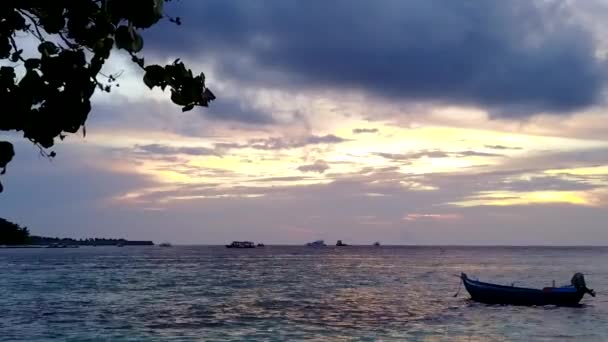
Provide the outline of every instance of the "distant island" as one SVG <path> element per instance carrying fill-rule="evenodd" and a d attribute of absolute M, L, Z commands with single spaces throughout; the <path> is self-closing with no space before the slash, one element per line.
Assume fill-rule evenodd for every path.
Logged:
<path fill-rule="evenodd" d="M 83 239 L 62 238 L 52 237 L 47 237 L 31 235 L 27 227 L 23 227 L 0 217 L 0 245 L 9 246 L 28 246 L 26 245 L 37 246 L 64 245 L 73 246 L 149 246 L 155 244 L 151 241 L 132 241 L 124 239 L 91 238 Z"/>

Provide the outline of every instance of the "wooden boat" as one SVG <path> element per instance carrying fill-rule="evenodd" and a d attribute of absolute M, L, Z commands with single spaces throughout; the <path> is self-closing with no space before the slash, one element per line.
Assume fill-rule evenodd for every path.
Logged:
<path fill-rule="evenodd" d="M 525 305 L 546 305 L 569 306 L 576 306 L 587 292 L 595 298 L 595 292 L 587 288 L 584 280 L 584 276 L 580 273 L 576 273 L 573 277 L 569 286 L 557 287 L 546 287 L 542 289 L 524 288 L 520 287 L 491 284 L 469 279 L 465 273 L 461 273 L 461 278 L 464 285 L 473 300 L 483 303 L 490 304 Z"/>

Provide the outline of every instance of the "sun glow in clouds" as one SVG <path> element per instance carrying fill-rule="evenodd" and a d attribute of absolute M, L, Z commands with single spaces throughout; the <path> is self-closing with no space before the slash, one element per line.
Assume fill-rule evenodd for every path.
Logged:
<path fill-rule="evenodd" d="M 591 205 L 591 203 L 586 197 L 585 193 L 581 192 L 565 191 L 540 191 L 524 192 L 502 191 L 496 192 L 483 192 L 458 202 L 450 203 L 453 205 L 461 207 L 484 206 L 505 206 L 524 205 L 539 204 L 560 203 L 578 205 Z"/>
<path fill-rule="evenodd" d="M 241 187 L 286 187 L 325 184 L 366 171 L 370 174 L 389 168 L 395 168 L 395 174 L 406 189 L 440 191 L 440 187 L 428 182 L 421 183 L 407 177 L 431 174 L 461 174 L 489 168 L 500 169 L 503 165 L 535 154 L 541 147 L 557 143 L 561 146 L 576 149 L 582 146 L 596 146 L 597 142 L 588 143 L 584 141 L 547 137 L 531 136 L 481 130 L 432 126 L 428 127 L 404 128 L 377 123 L 364 130 L 360 119 L 345 119 L 343 126 L 332 132 L 327 131 L 307 136 L 284 138 L 280 137 L 244 136 L 238 141 L 226 144 L 227 138 L 206 138 L 201 143 L 192 138 L 182 140 L 178 136 L 169 141 L 161 139 L 131 138 L 137 144 L 131 145 L 137 153 L 131 156 L 136 159 L 135 172 L 153 177 L 160 184 L 179 187 L 184 185 L 211 184 L 218 189 L 233 189 Z M 555 191 L 548 189 L 528 192 L 488 191 L 467 197 L 451 204 L 462 207 L 484 205 L 508 206 L 541 203 L 568 203 L 578 205 L 590 205 L 584 192 L 566 191 Z M 604 175 L 606 167 L 567 169 L 548 169 L 545 174 Z M 234 197 L 235 194 L 216 193 L 211 194 L 173 194 L 161 201 L 188 200 Z M 137 152 L 138 146 L 154 146 L 155 149 Z M 137 196 L 130 194 L 117 197 L 124 199 L 132 199 Z M 373 197 L 383 194 L 379 192 L 370 191 L 368 196 Z M 146 194 L 149 190 L 143 189 L 137 193 Z"/>
<path fill-rule="evenodd" d="M 392 167 L 391 181 L 395 180 L 403 191 L 445 191 L 441 186 L 431 181 L 416 181 L 412 176 L 439 175 L 465 175 L 469 173 L 526 168 L 525 162 L 518 166 L 517 161 L 540 157 L 553 147 L 559 147 L 559 151 L 572 151 L 608 147 L 608 141 L 567 138 L 526 134 L 525 125 L 516 127 L 511 123 L 493 119 L 482 109 L 453 106 L 438 106 L 426 108 L 423 114 L 409 113 L 404 116 L 388 103 L 378 102 L 375 115 L 386 120 L 366 120 L 369 99 L 364 96 L 350 94 L 337 101 L 338 94 L 311 91 L 294 94 L 280 90 L 244 88 L 245 97 L 252 107 L 280 120 L 268 126 L 249 129 L 214 121 L 212 135 L 200 137 L 163 129 L 134 131 L 127 135 L 113 131 L 99 131 L 87 138 L 87 144 L 122 151 L 110 168 L 125 170 L 152 178 L 158 185 L 114 197 L 134 203 L 137 198 L 149 198 L 150 192 L 163 196 L 157 189 L 171 186 L 176 193 L 155 200 L 164 202 L 239 197 L 237 188 L 285 188 L 326 184 L 363 175 L 370 177 Z M 508 192 L 500 189 L 468 194 L 457 200 L 447 201 L 457 206 L 498 205 L 503 206 L 542 203 L 569 203 L 575 205 L 589 205 L 591 196 L 583 191 L 558 191 L 549 188 L 532 191 Z M 554 167 L 550 163 L 534 173 L 558 176 L 566 180 L 578 176 L 587 176 L 586 183 L 605 187 L 608 167 L 595 165 L 570 169 Z M 215 187 L 220 193 L 183 193 L 186 185 Z M 383 191 L 369 190 L 366 197 L 387 197 Z M 302 112 L 306 112 L 306 131 L 301 128 Z M 384 183 L 381 178 L 369 181 L 372 186 Z M 229 98 L 232 87 L 222 86 Z M 248 190 L 240 198 L 258 194 Z M 517 179 L 518 175 L 510 174 L 503 179 Z M 172 118 L 172 122 L 179 122 L 180 118 Z"/>

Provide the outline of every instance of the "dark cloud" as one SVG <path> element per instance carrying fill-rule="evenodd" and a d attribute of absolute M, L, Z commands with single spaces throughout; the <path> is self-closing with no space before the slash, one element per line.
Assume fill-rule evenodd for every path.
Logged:
<path fill-rule="evenodd" d="M 311 164 L 303 165 L 298 167 L 298 170 L 302 172 L 312 172 L 323 173 L 330 168 L 329 164 L 323 160 L 318 160 Z"/>
<path fill-rule="evenodd" d="M 225 99 L 220 97 L 212 103 L 212 104 L 209 108 L 205 108 L 201 111 L 206 118 L 227 121 L 233 121 L 241 123 L 256 125 L 269 124 L 275 123 L 275 121 L 271 114 L 246 106 L 243 102 L 236 99 Z"/>
<path fill-rule="evenodd" d="M 283 177 L 277 176 L 279 177 L 271 177 L 252 179 L 248 181 L 251 182 L 293 182 L 310 179 L 311 178 L 300 176 L 281 176 Z"/>
<path fill-rule="evenodd" d="M 135 145 L 136 150 L 142 152 L 165 155 L 166 154 L 172 155 L 177 154 L 183 154 L 197 156 L 205 156 L 209 155 L 218 156 L 219 154 L 215 149 L 203 147 L 174 147 L 165 145 L 157 144 L 148 144 L 146 145 Z"/>
<path fill-rule="evenodd" d="M 308 144 L 334 144 L 344 142 L 348 140 L 332 134 L 327 134 L 329 135 L 319 136 L 313 135 L 309 136 L 305 139 L 305 143 Z"/>
<path fill-rule="evenodd" d="M 483 152 L 476 151 L 470 150 L 466 150 L 468 151 L 463 151 L 459 152 L 449 153 L 451 157 L 468 157 L 472 156 L 489 157 L 499 157 L 503 156 L 502 154 Z"/>
<path fill-rule="evenodd" d="M 540 151 L 536 154 L 518 158 L 513 158 L 503 166 L 510 168 L 525 168 L 532 169 L 539 171 L 550 169 L 570 169 L 580 167 L 592 167 L 608 165 L 608 148 L 595 148 L 566 151 L 553 150 L 547 151 Z"/>
<path fill-rule="evenodd" d="M 254 139 L 250 139 L 247 143 L 219 143 L 215 144 L 215 148 L 220 151 L 224 150 L 249 148 L 261 150 L 277 150 L 299 148 L 311 145 L 332 144 L 336 144 L 348 141 L 348 139 L 342 138 L 332 134 L 324 135 L 323 136 L 313 135 L 302 137 L 293 138 L 275 137 Z"/>
<path fill-rule="evenodd" d="M 375 128 L 370 129 L 362 128 L 357 128 L 353 129 L 353 131 L 354 134 L 373 133 L 377 133 L 379 130 Z"/>
<path fill-rule="evenodd" d="M 383 0 L 373 2 L 342 0 L 322 2 L 276 1 L 262 3 L 218 0 L 179 2 L 167 9 L 174 15 L 182 17 L 184 25 L 174 29 L 163 27 L 151 30 L 146 41 L 148 52 L 166 55 L 178 55 L 196 60 L 204 56 L 215 60 L 220 76 L 279 87 L 304 85 L 310 87 L 342 87 L 360 89 L 391 98 L 482 106 L 493 110 L 496 115 L 523 116 L 539 111 L 570 112 L 596 103 L 604 84 L 604 63 L 595 56 L 596 46 L 592 35 L 576 22 L 572 8 L 542 1 L 489 1 L 475 2 L 444 0 L 397 1 Z"/>
<path fill-rule="evenodd" d="M 489 149 L 504 150 L 521 150 L 524 148 L 520 147 L 515 147 L 500 145 L 484 145 L 484 147 Z"/>
<path fill-rule="evenodd" d="M 488 157 L 499 157 L 503 156 L 502 154 L 490 153 L 485 152 L 481 152 L 470 150 L 454 152 L 449 152 L 438 150 L 424 150 L 422 151 L 402 154 L 384 153 L 381 152 L 373 154 L 381 157 L 395 161 L 399 161 L 406 162 L 417 159 L 425 157 L 432 158 L 458 158 L 475 156 Z"/>
<path fill-rule="evenodd" d="M 521 191 L 582 191 L 594 189 L 599 185 L 589 184 L 583 176 L 578 179 L 566 179 L 556 176 L 538 176 L 536 177 L 532 177 L 528 179 L 509 180 L 504 182 L 502 187 L 504 190 L 520 192 Z"/>
<path fill-rule="evenodd" d="M 216 133 L 217 127 L 236 127 L 242 130 L 252 129 L 256 130 L 277 123 L 271 113 L 252 107 L 247 98 L 237 98 L 224 94 L 219 98 L 208 108 L 199 108 L 189 112 L 183 113 L 179 107 L 168 101 L 157 101 L 144 98 L 133 99 L 118 90 L 111 94 L 109 98 L 104 98 L 104 94 L 94 95 L 101 99 L 93 107 L 87 126 L 87 133 L 94 136 L 97 132 L 131 134 L 144 131 L 167 131 L 186 136 L 199 137 L 209 137 Z"/>
<path fill-rule="evenodd" d="M 200 166 L 195 166 L 182 162 L 177 164 L 172 164 L 154 167 L 153 170 L 162 171 L 168 171 L 193 177 L 203 177 L 216 178 L 215 184 L 219 185 L 222 181 L 221 182 L 222 177 L 234 177 L 240 175 L 233 171 L 224 169 L 212 168 Z"/>
<path fill-rule="evenodd" d="M 424 157 L 435 158 L 446 158 L 451 156 L 448 152 L 433 150 L 435 151 L 424 151 L 408 153 L 403 154 L 385 153 L 380 152 L 378 153 L 373 153 L 376 155 L 382 157 L 386 159 L 390 159 L 394 161 L 409 161 L 420 158 Z"/>

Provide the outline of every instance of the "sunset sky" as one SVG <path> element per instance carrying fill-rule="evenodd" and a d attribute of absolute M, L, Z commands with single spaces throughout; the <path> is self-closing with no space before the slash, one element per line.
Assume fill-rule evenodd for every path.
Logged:
<path fill-rule="evenodd" d="M 146 63 L 168 63 L 179 57 L 195 71 L 204 71 L 217 100 L 208 108 L 184 113 L 169 101 L 169 93 L 148 90 L 126 53 L 118 51 L 105 68 L 106 73 L 122 72 L 118 87 L 109 94 L 96 94 L 85 137 L 77 133 L 56 146 L 57 157 L 52 162 L 40 156 L 36 147 L 14 135 L 7 136 L 18 152 L 2 179 L 5 190 L 0 196 L 0 216 L 27 226 L 36 234 L 75 237 L 120 237 L 188 244 L 217 244 L 238 240 L 299 245 L 317 239 L 364 244 L 489 244 L 608 245 L 608 68 L 608 2 L 597 0 L 575 1 L 463 1 L 441 0 L 399 1 L 207 1 L 185 0 L 169 4 L 165 12 L 182 18 L 182 27 L 165 22 L 144 33 Z"/>

